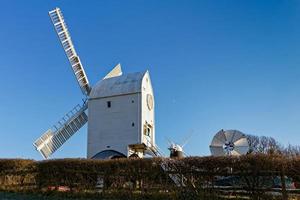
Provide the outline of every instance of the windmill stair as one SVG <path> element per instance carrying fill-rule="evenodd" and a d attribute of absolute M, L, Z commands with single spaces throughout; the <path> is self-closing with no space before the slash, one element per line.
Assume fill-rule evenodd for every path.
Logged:
<path fill-rule="evenodd" d="M 185 181 L 186 183 L 187 179 L 183 174 L 178 173 L 174 173 L 174 172 L 178 172 L 178 170 L 174 162 L 176 162 L 176 160 L 170 159 L 163 159 L 160 165 L 161 165 L 162 170 L 168 174 L 168 175 L 178 188 L 179 187 L 184 187 L 186 186 Z M 157 145 L 152 144 L 149 140 L 151 148 L 150 146 L 147 151 L 155 157 L 165 157 L 164 155 Z M 173 172 L 171 173 L 167 173 L 169 172 Z"/>

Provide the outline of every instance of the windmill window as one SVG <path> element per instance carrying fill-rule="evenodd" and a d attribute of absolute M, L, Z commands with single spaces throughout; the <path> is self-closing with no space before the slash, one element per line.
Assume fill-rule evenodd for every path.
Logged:
<path fill-rule="evenodd" d="M 150 136 L 151 134 L 151 130 L 148 126 L 147 131 L 147 136 Z"/>
<path fill-rule="evenodd" d="M 133 121 L 132 123 L 132 127 L 136 126 L 135 125 Z"/>
<path fill-rule="evenodd" d="M 111 101 L 107 101 L 107 107 L 110 108 L 111 106 Z"/>
<path fill-rule="evenodd" d="M 133 103 L 134 103 L 134 100 L 130 101 Z"/>
<path fill-rule="evenodd" d="M 144 128 L 144 135 L 149 136 L 147 137 L 151 137 L 152 128 L 151 125 L 145 125 Z"/>

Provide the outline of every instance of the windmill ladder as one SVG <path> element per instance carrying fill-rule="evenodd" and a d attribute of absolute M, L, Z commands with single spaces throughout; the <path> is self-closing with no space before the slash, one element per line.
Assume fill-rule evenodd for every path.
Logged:
<path fill-rule="evenodd" d="M 175 164 L 175 160 L 169 159 L 163 159 L 160 165 L 164 172 L 166 172 L 173 182 L 174 182 L 177 187 L 185 187 L 186 185 L 185 183 L 187 179 L 183 174 L 178 173 L 167 173 L 169 172 L 177 172 L 178 170 Z M 151 148 L 150 146 L 148 149 L 154 157 L 165 157 L 164 155 L 158 146 L 151 143 L 152 142 L 148 140 L 147 142 L 151 144 Z"/>

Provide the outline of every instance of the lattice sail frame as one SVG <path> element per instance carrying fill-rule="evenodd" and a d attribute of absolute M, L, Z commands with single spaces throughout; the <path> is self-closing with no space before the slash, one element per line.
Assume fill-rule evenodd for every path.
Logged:
<path fill-rule="evenodd" d="M 48 13 L 54 26 L 56 32 L 64 50 L 69 61 L 71 65 L 73 71 L 77 80 L 81 90 L 84 95 L 88 96 L 91 89 L 89 82 L 81 62 L 79 57 L 76 52 L 69 32 L 63 16 L 61 10 L 58 8 L 56 8 Z"/>
<path fill-rule="evenodd" d="M 83 105 L 77 105 L 60 120 L 53 128 L 48 130 L 39 138 L 33 144 L 37 151 L 38 151 L 42 154 L 43 158 L 47 159 L 48 158 L 85 124 L 86 124 L 88 120 L 88 116 L 85 112 L 88 107 L 86 101 L 84 101 Z M 70 63 L 74 74 L 76 78 L 82 92 L 86 96 L 88 96 L 91 90 L 88 79 L 85 72 L 79 57 L 76 52 L 73 43 L 63 16 L 61 10 L 58 7 L 48 13 L 54 26 L 56 32 L 64 50 L 67 57 Z"/>
<path fill-rule="evenodd" d="M 47 159 L 59 148 L 72 136 L 83 126 L 87 123 L 88 119 L 88 117 L 85 112 L 87 108 L 87 104 L 85 102 L 82 106 L 78 105 L 76 106 L 61 119 L 57 124 L 53 126 L 53 129 L 50 129 L 45 132 L 42 136 L 35 141 L 33 145 L 35 146 L 36 150 L 40 152 L 44 159 Z"/>

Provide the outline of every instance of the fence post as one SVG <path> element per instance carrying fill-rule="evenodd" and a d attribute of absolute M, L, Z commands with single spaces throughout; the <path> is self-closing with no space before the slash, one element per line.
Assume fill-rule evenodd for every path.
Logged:
<path fill-rule="evenodd" d="M 286 189 L 286 181 L 284 167 L 285 169 L 284 164 L 283 162 L 282 164 L 280 173 L 281 183 L 282 199 L 284 200 L 288 200 L 288 195 Z"/>

